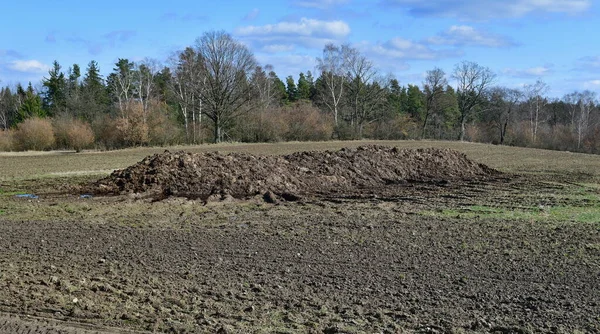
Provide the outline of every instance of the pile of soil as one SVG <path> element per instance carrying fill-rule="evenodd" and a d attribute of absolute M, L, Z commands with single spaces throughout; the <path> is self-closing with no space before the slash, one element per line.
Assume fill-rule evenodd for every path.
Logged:
<path fill-rule="evenodd" d="M 248 198 L 263 194 L 266 201 L 275 201 L 279 197 L 288 200 L 294 200 L 305 194 L 327 194 L 344 192 L 367 188 L 373 189 L 387 185 L 411 182 L 445 182 L 453 180 L 478 179 L 489 177 L 499 172 L 484 165 L 471 161 L 462 153 L 448 149 L 400 149 L 393 147 L 369 145 L 356 148 L 345 148 L 338 151 L 320 151 L 300 152 L 283 156 L 258 156 L 242 153 L 223 154 L 218 152 L 200 153 L 195 154 L 182 151 L 173 153 L 167 151 L 147 157 L 140 162 L 125 169 L 115 171 L 109 176 L 94 183 L 91 191 L 97 194 L 117 194 L 138 193 L 170 195 L 206 200 L 233 198 Z"/>

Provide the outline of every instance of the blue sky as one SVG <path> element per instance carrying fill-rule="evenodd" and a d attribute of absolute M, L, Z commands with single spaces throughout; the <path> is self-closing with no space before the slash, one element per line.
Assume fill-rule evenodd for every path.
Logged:
<path fill-rule="evenodd" d="M 74 0 L 32 1 L 5 2 L 0 17 L 0 84 L 7 85 L 30 81 L 36 86 L 45 75 L 54 59 L 58 60 L 65 70 L 75 62 L 84 69 L 90 60 L 97 60 L 104 75 L 108 74 L 119 57 L 136 61 L 148 57 L 164 62 L 178 50 L 194 44 L 195 39 L 210 30 L 225 30 L 251 49 L 261 64 L 272 64 L 281 78 L 312 70 L 326 43 L 348 43 L 359 50 L 376 64 L 382 75 L 392 74 L 403 84 L 421 84 L 426 71 L 438 66 L 450 74 L 455 64 L 463 60 L 473 61 L 490 68 L 497 74 L 497 84 L 512 87 L 518 87 L 541 79 L 551 86 L 549 95 L 559 97 L 568 92 L 587 89 L 600 93 L 600 11 L 598 2 L 591 0 L 428 0 L 383 0 L 365 1 L 353 0 L 209 1 L 174 0 L 168 1 L 108 0 L 97 2 Z"/>

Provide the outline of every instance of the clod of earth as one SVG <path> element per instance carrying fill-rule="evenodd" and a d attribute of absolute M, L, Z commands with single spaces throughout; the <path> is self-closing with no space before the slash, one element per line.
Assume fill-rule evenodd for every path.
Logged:
<path fill-rule="evenodd" d="M 259 196 L 270 202 L 281 200 L 296 200 L 307 194 L 329 194 L 362 189 L 376 189 L 387 185 L 411 182 L 445 182 L 455 180 L 485 179 L 500 173 L 496 170 L 470 160 L 464 154 L 454 150 L 430 148 L 426 149 L 401 149 L 393 147 L 370 145 L 356 148 L 345 148 L 338 151 L 320 151 L 300 152 L 283 156 L 258 156 L 242 153 L 225 154 L 217 152 L 194 154 L 181 151 L 173 153 L 167 151 L 147 157 L 140 162 L 127 168 L 115 171 L 109 176 L 90 185 L 89 192 L 97 194 L 116 194 L 139 193 L 167 196 L 175 196 L 210 200 L 231 198 L 244 199 Z"/>

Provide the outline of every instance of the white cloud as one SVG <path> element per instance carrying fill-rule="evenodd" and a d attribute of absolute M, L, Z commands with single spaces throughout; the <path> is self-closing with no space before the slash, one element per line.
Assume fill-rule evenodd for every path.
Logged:
<path fill-rule="evenodd" d="M 368 49 L 373 53 L 377 55 L 397 59 L 401 59 L 406 60 L 410 59 L 415 60 L 433 60 L 458 56 L 462 54 L 459 50 L 449 49 L 436 50 L 424 43 L 408 40 L 400 37 L 396 37 L 386 42 L 373 45 L 366 47 Z"/>
<path fill-rule="evenodd" d="M 279 53 L 292 51 L 294 49 L 294 45 L 292 44 L 272 44 L 268 45 L 264 45 L 261 51 L 269 53 Z"/>
<path fill-rule="evenodd" d="M 600 87 L 600 79 L 596 79 L 592 80 L 589 80 L 584 82 L 583 85 L 585 89 L 599 89 Z"/>
<path fill-rule="evenodd" d="M 428 1 L 412 0 L 382 0 L 381 4 L 386 7 L 400 8 L 406 10 L 413 16 L 418 16 L 453 17 L 475 21 L 484 19 L 501 18 L 514 18 L 521 17 L 532 14 L 545 13 L 558 13 L 571 15 L 578 14 L 585 12 L 591 8 L 592 4 L 592 0 L 506 0 L 502 1 L 494 0 L 432 0 Z"/>
<path fill-rule="evenodd" d="M 241 38 L 243 42 L 257 50 L 263 50 L 266 52 L 288 52 L 293 50 L 299 46 L 312 49 L 319 49 L 328 43 L 338 43 L 344 40 L 350 33 L 350 28 L 348 24 L 343 21 L 327 21 L 305 18 L 301 18 L 298 22 L 287 21 L 259 26 L 251 25 L 237 28 L 234 33 Z"/>
<path fill-rule="evenodd" d="M 464 46 L 479 46 L 496 48 L 514 45 L 514 42 L 510 41 L 508 38 L 478 30 L 473 27 L 466 25 L 453 25 L 447 30 L 433 37 L 430 37 L 427 41 L 432 44 L 439 45 Z"/>
<path fill-rule="evenodd" d="M 323 21 L 315 19 L 302 18 L 299 22 L 283 22 L 261 26 L 251 26 L 241 27 L 236 29 L 236 34 L 243 36 L 287 35 L 310 36 L 346 37 L 350 33 L 350 29 L 349 25 L 342 21 Z"/>
<path fill-rule="evenodd" d="M 44 64 L 37 60 L 17 60 L 10 62 L 8 67 L 13 70 L 21 72 L 32 73 L 38 73 L 47 72 L 50 68 L 50 66 Z"/>
<path fill-rule="evenodd" d="M 549 75 L 553 73 L 552 65 L 544 65 L 546 66 L 530 67 L 532 68 L 521 69 L 507 68 L 503 70 L 504 74 L 512 77 L 529 78 L 537 77 L 541 77 Z"/>

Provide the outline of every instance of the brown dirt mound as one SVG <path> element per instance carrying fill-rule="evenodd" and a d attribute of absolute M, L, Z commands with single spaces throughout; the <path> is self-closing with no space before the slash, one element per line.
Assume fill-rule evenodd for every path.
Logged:
<path fill-rule="evenodd" d="M 91 192 L 103 194 L 115 194 L 138 193 L 169 195 L 203 199 L 248 198 L 263 194 L 266 201 L 274 201 L 278 196 L 290 201 L 305 194 L 317 194 L 340 193 L 367 188 L 371 189 L 391 184 L 411 182 L 443 182 L 460 179 L 478 179 L 490 177 L 498 172 L 484 165 L 471 161 L 462 153 L 448 149 L 401 149 L 383 146 L 363 146 L 354 149 L 346 148 L 336 151 L 320 151 L 300 152 L 283 156 L 258 156 L 242 153 L 232 153 L 226 154 L 215 152 L 194 154 L 181 151 L 173 153 L 167 151 L 147 157 L 140 162 L 125 169 L 115 171 L 109 176 L 93 184 Z"/>

